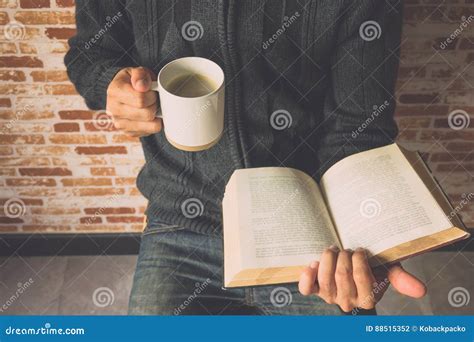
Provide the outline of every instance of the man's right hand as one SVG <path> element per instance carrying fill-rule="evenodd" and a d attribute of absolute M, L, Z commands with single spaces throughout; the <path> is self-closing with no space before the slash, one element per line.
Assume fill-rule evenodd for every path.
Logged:
<path fill-rule="evenodd" d="M 108 87 L 107 92 L 107 112 L 111 114 L 115 127 L 124 133 L 131 136 L 136 137 L 146 136 L 160 131 L 162 127 L 162 123 L 161 119 L 155 117 L 158 105 L 158 97 L 156 92 L 150 90 L 152 81 L 155 77 L 151 71 L 142 67 L 133 68 L 125 68 L 118 72 Z"/>

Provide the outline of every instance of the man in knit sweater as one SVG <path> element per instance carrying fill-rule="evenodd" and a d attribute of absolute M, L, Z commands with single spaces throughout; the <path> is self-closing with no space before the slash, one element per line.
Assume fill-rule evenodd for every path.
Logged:
<path fill-rule="evenodd" d="M 234 169 L 267 166 L 285 166 L 300 169 L 317 179 L 334 163 L 351 154 L 392 143 L 398 131 L 393 119 L 395 103 L 393 92 L 397 73 L 402 11 L 400 0 L 304 0 L 300 1 L 272 0 L 164 0 L 158 1 L 76 0 L 77 35 L 70 39 L 70 49 L 65 58 L 70 79 L 91 109 L 108 109 L 116 127 L 130 136 L 140 137 L 146 161 L 137 178 L 137 187 L 148 200 L 147 225 L 143 235 L 129 307 L 130 314 L 338 314 L 340 309 L 357 314 L 370 313 L 390 282 L 400 293 L 419 298 L 425 294 L 424 284 L 397 265 L 390 268 L 370 270 L 363 250 L 345 251 L 330 248 L 304 271 L 299 284 L 230 289 L 222 289 L 222 200 L 225 185 Z M 170 61 L 184 56 L 199 56 L 213 60 L 224 69 L 226 81 L 225 131 L 218 144 L 208 150 L 196 153 L 180 151 L 169 144 L 161 131 L 163 122 L 154 115 L 159 105 L 156 92 L 150 91 L 151 82 L 162 67 Z M 275 128 L 271 121 L 272 113 L 282 110 L 289 114 L 290 124 Z M 199 216 L 183 214 L 182 205 L 189 199 L 197 201 L 202 209 Z M 362 132 L 357 128 L 369 118 L 375 106 L 387 106 Z M 286 299 L 283 304 L 277 300 L 282 294 Z"/>

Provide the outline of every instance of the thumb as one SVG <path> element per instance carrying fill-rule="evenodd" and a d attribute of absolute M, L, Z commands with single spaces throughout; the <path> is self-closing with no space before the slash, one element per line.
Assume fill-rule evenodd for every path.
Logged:
<path fill-rule="evenodd" d="M 400 293 L 407 296 L 414 298 L 419 298 L 423 297 L 426 293 L 426 287 L 424 283 L 420 280 L 411 274 L 406 271 L 399 265 L 395 265 L 390 268 L 388 272 L 388 278 L 393 287 Z"/>
<path fill-rule="evenodd" d="M 152 81 L 151 78 L 151 71 L 143 67 L 138 67 L 136 68 L 132 68 L 131 71 L 131 82 L 132 86 L 136 91 L 141 92 L 146 92 L 150 90 Z"/>

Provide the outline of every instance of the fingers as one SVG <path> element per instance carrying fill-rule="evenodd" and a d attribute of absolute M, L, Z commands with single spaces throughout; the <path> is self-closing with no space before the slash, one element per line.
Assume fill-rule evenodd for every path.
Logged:
<path fill-rule="evenodd" d="M 107 90 L 107 102 L 116 102 L 125 104 L 137 108 L 146 108 L 157 102 L 157 93 L 149 90 L 151 85 L 151 78 L 144 68 L 127 68 L 122 70 L 114 77 Z M 136 70 L 138 69 L 144 69 L 142 70 Z M 132 73 L 133 75 L 133 81 L 132 78 Z"/>
<path fill-rule="evenodd" d="M 324 251 L 321 256 L 319 263 L 313 261 L 312 266 L 304 269 L 300 277 L 299 286 L 299 291 L 304 295 L 316 294 L 328 303 L 339 305 L 343 311 L 348 312 L 356 308 L 371 309 L 375 306 L 377 299 L 374 294 L 374 288 L 376 281 L 368 262 L 366 254 L 364 250 L 358 248 L 354 253 L 350 250 L 339 251 L 335 246 Z M 384 289 L 378 289 L 377 292 L 383 295 Z"/>
<path fill-rule="evenodd" d="M 426 294 L 426 286 L 419 279 L 407 272 L 398 264 L 390 267 L 387 275 L 382 283 L 378 283 L 369 264 L 366 252 L 362 249 L 358 249 L 354 252 L 347 250 L 339 252 L 336 246 L 325 250 L 322 254 L 319 263 L 313 262 L 311 266 L 304 269 L 300 277 L 299 290 L 303 295 L 315 294 L 330 304 L 338 304 L 342 310 L 348 312 L 356 308 L 372 309 L 387 289 L 390 282 L 399 293 L 415 298 L 420 298 Z"/>
<path fill-rule="evenodd" d="M 326 250 L 322 253 L 317 277 L 319 286 L 319 290 L 318 295 L 322 298 L 327 302 L 331 304 L 335 303 L 335 299 L 337 294 L 337 290 L 335 280 L 335 274 L 337 259 L 338 247 L 333 247 Z"/>
<path fill-rule="evenodd" d="M 373 290 L 373 286 L 376 282 L 375 278 L 369 265 L 367 255 L 363 249 L 356 249 L 352 256 L 353 272 L 353 276 L 354 280 L 357 290 L 358 295 L 357 306 L 366 309 L 372 309 L 375 305 L 375 298 Z"/>
<path fill-rule="evenodd" d="M 120 119 L 113 121 L 116 128 L 125 132 L 129 133 L 134 136 L 139 135 L 143 135 L 152 134 L 160 131 L 162 127 L 162 120 L 157 118 L 152 121 L 142 122 L 144 121 L 132 121 L 124 119 Z"/>
<path fill-rule="evenodd" d="M 158 105 L 157 100 L 157 93 L 150 90 L 153 73 L 145 68 L 141 67 L 138 68 L 125 68 L 118 72 L 110 84 L 107 90 L 107 111 L 110 112 L 113 118 L 115 127 L 128 135 L 135 137 L 140 136 L 148 135 L 159 132 L 162 127 L 162 120 L 155 117 Z"/>
<path fill-rule="evenodd" d="M 316 279 L 318 272 L 319 262 L 313 261 L 310 266 L 305 268 L 301 274 L 299 284 L 298 283 L 300 293 L 306 296 L 314 293 L 318 291 L 318 287 L 316 283 Z"/>
<path fill-rule="evenodd" d="M 108 96 L 108 100 L 112 99 L 117 102 L 121 103 L 126 104 L 135 108 L 145 108 L 150 106 L 157 102 L 157 93 L 153 91 L 143 92 L 138 92 L 132 87 L 130 83 L 119 83 L 110 89 Z"/>
<path fill-rule="evenodd" d="M 156 117 L 157 108 L 157 104 L 155 103 L 148 107 L 144 108 L 135 108 L 131 106 L 122 103 L 112 102 L 108 108 L 109 112 L 113 115 L 114 119 L 125 119 L 135 121 L 153 121 Z"/>
<path fill-rule="evenodd" d="M 343 311 L 347 312 L 352 310 L 356 305 L 357 293 L 357 289 L 353 277 L 352 252 L 345 250 L 339 253 L 337 260 L 335 275 L 335 280 L 337 291 L 337 296 L 336 301 L 339 305 Z"/>
<path fill-rule="evenodd" d="M 141 67 L 137 67 L 139 68 L 132 68 L 131 71 L 131 83 L 134 89 L 135 90 L 139 92 L 146 92 L 150 90 L 152 80 L 151 76 L 151 72 L 145 68 Z"/>
<path fill-rule="evenodd" d="M 419 298 L 423 297 L 426 293 L 426 287 L 424 283 L 417 278 L 411 274 L 407 272 L 399 265 L 395 265 L 390 268 L 388 272 L 388 278 L 393 287 L 400 293 L 407 296 L 415 298 Z"/>

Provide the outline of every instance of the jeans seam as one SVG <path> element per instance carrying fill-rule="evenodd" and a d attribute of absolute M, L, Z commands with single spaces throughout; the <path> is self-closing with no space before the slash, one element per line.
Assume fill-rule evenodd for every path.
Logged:
<path fill-rule="evenodd" d="M 168 225 L 170 226 L 165 226 L 158 228 L 148 228 L 148 226 L 142 234 L 143 236 L 160 233 L 164 233 L 178 231 L 186 229 L 187 228 L 177 225 Z"/>

